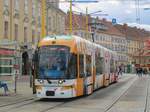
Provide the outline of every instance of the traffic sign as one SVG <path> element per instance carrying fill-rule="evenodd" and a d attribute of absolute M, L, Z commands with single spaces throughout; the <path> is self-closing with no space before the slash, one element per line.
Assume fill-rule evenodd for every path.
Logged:
<path fill-rule="evenodd" d="M 112 24 L 115 25 L 117 23 L 116 18 L 113 18 L 112 20 Z"/>

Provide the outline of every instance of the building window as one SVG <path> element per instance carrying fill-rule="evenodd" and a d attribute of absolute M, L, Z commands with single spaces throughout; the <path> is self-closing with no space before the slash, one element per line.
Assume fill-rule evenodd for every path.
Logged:
<path fill-rule="evenodd" d="M 35 41 L 35 30 L 32 30 L 32 43 L 36 42 Z"/>
<path fill-rule="evenodd" d="M 9 0 L 3 0 L 4 2 L 4 6 L 8 7 L 9 3 Z"/>
<path fill-rule="evenodd" d="M 84 56 L 85 55 L 81 54 L 79 56 L 79 64 L 80 62 L 79 66 L 80 70 L 79 68 L 79 74 L 80 72 L 79 77 L 82 78 L 84 77 Z"/>
<path fill-rule="evenodd" d="M 51 17 L 48 17 L 48 30 L 51 31 Z"/>
<path fill-rule="evenodd" d="M 18 39 L 18 24 L 15 24 L 15 29 L 14 27 L 15 32 L 14 30 L 15 36 L 14 34 L 15 37 L 14 38 L 16 42 Z"/>
<path fill-rule="evenodd" d="M 35 0 L 32 0 L 32 17 L 35 18 L 36 12 L 36 5 Z"/>
<path fill-rule="evenodd" d="M 24 42 L 27 42 L 27 27 L 24 27 Z"/>
<path fill-rule="evenodd" d="M 41 2 L 39 0 L 38 5 L 38 15 L 40 18 L 41 14 Z"/>
<path fill-rule="evenodd" d="M 38 43 L 40 40 L 41 34 L 42 33 L 38 32 Z"/>
<path fill-rule="evenodd" d="M 37 6 L 38 10 L 37 8 L 38 12 L 38 24 L 40 27 L 41 23 L 41 2 L 39 1 Z"/>
<path fill-rule="evenodd" d="M 90 55 L 86 55 L 86 70 L 87 76 L 91 76 L 92 74 L 92 72 L 91 69 L 92 71 L 91 66 L 91 61 L 92 63 L 91 56 Z"/>
<path fill-rule="evenodd" d="M 5 21 L 4 24 L 4 38 L 7 39 L 8 39 L 8 21 Z"/>
<path fill-rule="evenodd" d="M 28 0 L 25 0 L 24 3 L 24 11 L 27 16 L 28 13 Z"/>
<path fill-rule="evenodd" d="M 15 0 L 14 2 L 16 3 L 14 3 L 15 7 L 15 11 L 19 11 L 19 0 Z"/>

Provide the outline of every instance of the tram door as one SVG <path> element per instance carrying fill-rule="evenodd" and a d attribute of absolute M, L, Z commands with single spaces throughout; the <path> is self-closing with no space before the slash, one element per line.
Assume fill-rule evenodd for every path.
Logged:
<path fill-rule="evenodd" d="M 84 79 L 84 94 L 87 95 L 91 93 L 92 92 L 93 84 L 92 68 L 92 56 L 90 55 L 84 55 L 84 74 L 85 72 Z"/>
<path fill-rule="evenodd" d="M 87 88 L 88 89 L 87 87 L 88 85 L 88 78 L 87 78 L 89 74 L 90 76 L 89 71 L 89 70 L 87 66 L 88 62 L 87 64 L 87 59 L 85 58 L 89 58 L 84 54 L 80 54 L 79 57 L 79 72 L 80 86 L 82 86 L 82 90 L 80 91 L 82 91 L 82 95 L 86 95 L 88 92 Z"/>
<path fill-rule="evenodd" d="M 85 75 L 84 68 L 84 55 L 82 54 L 78 54 L 78 72 L 77 85 L 77 96 L 80 96 L 84 94 L 84 79 Z"/>
<path fill-rule="evenodd" d="M 79 74 L 77 84 L 78 90 L 77 94 L 78 92 L 77 96 L 90 94 L 92 89 L 92 85 L 93 87 L 92 82 L 93 82 L 92 79 L 93 81 L 92 77 L 93 79 L 92 74 L 92 59 L 91 55 L 87 55 L 79 54 Z"/>

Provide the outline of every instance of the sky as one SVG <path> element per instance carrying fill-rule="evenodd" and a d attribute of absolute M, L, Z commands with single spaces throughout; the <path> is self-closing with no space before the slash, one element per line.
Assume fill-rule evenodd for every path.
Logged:
<path fill-rule="evenodd" d="M 114 17 L 117 21 L 117 23 L 127 23 L 132 26 L 136 26 L 144 28 L 150 31 L 150 0 L 138 0 L 140 1 L 136 0 L 96 0 L 99 2 L 97 3 L 74 3 L 73 10 L 79 12 L 85 13 L 86 7 L 88 7 L 88 13 L 90 13 L 101 10 L 102 12 L 96 14 L 98 15 L 92 15 L 95 16 L 99 15 L 99 18 L 106 18 L 111 21 Z M 60 2 L 60 8 L 66 12 L 69 10 L 69 3 L 66 3 Z M 144 8 L 149 8 L 149 10 L 144 10 Z M 137 21 L 137 18 L 140 18 L 140 21 Z M 87 1 L 87 0 L 77 0 L 80 1 Z M 92 1 L 93 0 L 89 0 L 88 1 Z M 108 16 L 103 16 L 106 15 Z M 59 0 L 61 1 L 63 0 Z M 139 4 L 139 7 L 138 5 Z"/>

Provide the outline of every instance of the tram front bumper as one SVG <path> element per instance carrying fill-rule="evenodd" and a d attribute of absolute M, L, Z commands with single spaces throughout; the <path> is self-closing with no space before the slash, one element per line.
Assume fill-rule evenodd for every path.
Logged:
<path fill-rule="evenodd" d="M 37 90 L 36 94 L 38 98 L 71 98 L 76 96 L 75 93 L 75 89 L 71 86 L 57 87 L 43 87 L 37 86 L 36 89 Z"/>

